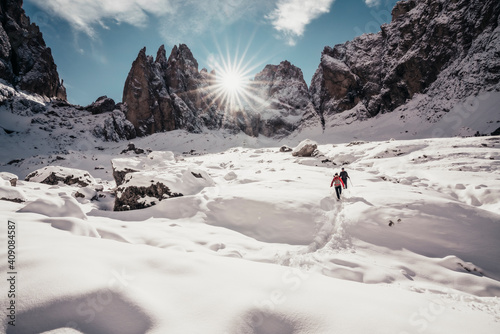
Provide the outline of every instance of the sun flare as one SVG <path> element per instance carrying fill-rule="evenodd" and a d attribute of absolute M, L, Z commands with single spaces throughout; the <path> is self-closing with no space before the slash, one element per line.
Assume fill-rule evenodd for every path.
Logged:
<path fill-rule="evenodd" d="M 219 53 L 211 55 L 208 60 L 208 64 L 213 70 L 210 74 L 211 79 L 207 90 L 213 99 L 212 104 L 228 113 L 232 113 L 242 111 L 255 111 L 260 110 L 266 101 L 263 100 L 260 93 L 262 82 L 255 80 L 255 74 L 262 65 L 264 60 L 260 60 L 256 55 L 247 60 L 248 45 L 244 52 L 240 53 L 238 46 L 233 54 L 228 50 L 224 53 L 219 48 Z"/>
<path fill-rule="evenodd" d="M 252 81 L 250 77 L 254 69 L 244 62 L 242 58 L 235 57 L 232 60 L 228 55 L 227 58 L 223 57 L 221 53 L 212 64 L 215 72 L 210 89 L 218 102 L 217 103 L 226 110 L 241 110 L 245 108 L 253 98 L 254 93 L 252 91 Z"/>
<path fill-rule="evenodd" d="M 221 73 L 220 82 L 222 89 L 228 94 L 238 94 L 245 89 L 246 84 L 244 79 L 243 74 L 235 70 L 231 70 L 224 73 Z"/>

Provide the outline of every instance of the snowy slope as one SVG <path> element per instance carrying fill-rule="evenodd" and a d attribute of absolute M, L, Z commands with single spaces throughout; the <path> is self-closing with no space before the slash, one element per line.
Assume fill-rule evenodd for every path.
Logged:
<path fill-rule="evenodd" d="M 0 200 L 0 268 L 7 273 L 7 220 L 17 223 L 17 327 L 8 326 L 7 310 L 3 306 L 1 328 L 8 333 L 243 333 L 418 333 L 497 333 L 500 329 L 500 248 L 497 243 L 500 238 L 500 138 L 490 137 L 415 139 L 425 137 L 430 130 L 420 131 L 418 121 L 383 116 L 354 125 L 304 129 L 291 138 L 280 141 L 214 132 L 191 134 L 177 130 L 134 140 L 135 146 L 160 156 L 176 157 L 163 165 L 162 173 L 182 174 L 182 166 L 193 165 L 210 176 L 213 183 L 186 196 L 167 199 L 150 208 L 124 212 L 112 212 L 114 183 L 111 167 L 111 159 L 134 160 L 135 152 L 120 153 L 127 147 L 126 142 L 104 142 L 92 136 L 84 116 L 72 131 L 22 128 L 22 117 L 18 133 L 0 134 L 1 171 L 15 173 L 20 179 L 16 188 L 3 181 L 0 191 L 21 193 L 27 201 L 19 203 Z M 47 185 L 23 180 L 28 173 L 47 165 L 76 168 L 89 172 L 104 189 L 97 201 L 74 196 L 83 189 L 75 185 Z M 280 151 L 280 145 L 297 146 L 304 137 L 318 141 L 318 155 L 302 159 Z M 352 179 L 340 202 L 336 200 L 330 187 L 331 176 L 345 166 Z M 435 125 L 447 135 L 456 129 Z M 6 280 L 2 280 L 0 290 L 8 291 Z M 477 108 L 486 119 L 488 108 Z M 10 300 L 3 292 L 2 306 Z"/>

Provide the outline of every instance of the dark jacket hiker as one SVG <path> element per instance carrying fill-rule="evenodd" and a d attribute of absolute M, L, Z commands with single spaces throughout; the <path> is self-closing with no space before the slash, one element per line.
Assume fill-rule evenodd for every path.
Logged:
<path fill-rule="evenodd" d="M 342 180 L 344 184 L 344 189 L 347 189 L 347 181 L 348 177 L 350 179 L 349 175 L 348 174 L 344 169 L 343 167 L 342 170 L 340 173 L 340 177 Z"/>

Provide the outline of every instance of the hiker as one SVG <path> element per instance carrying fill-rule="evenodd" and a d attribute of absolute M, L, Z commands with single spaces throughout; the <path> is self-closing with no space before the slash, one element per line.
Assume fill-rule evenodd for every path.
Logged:
<path fill-rule="evenodd" d="M 331 183 L 331 187 L 335 185 L 336 194 L 338 199 L 339 201 L 342 190 L 342 186 L 344 186 L 344 183 L 337 173 L 335 173 L 334 177 Z"/>
<path fill-rule="evenodd" d="M 340 173 L 340 177 L 342 180 L 344 184 L 344 189 L 347 189 L 347 181 L 348 177 L 350 179 L 349 175 L 348 174 L 344 169 L 343 167 L 342 170 Z"/>

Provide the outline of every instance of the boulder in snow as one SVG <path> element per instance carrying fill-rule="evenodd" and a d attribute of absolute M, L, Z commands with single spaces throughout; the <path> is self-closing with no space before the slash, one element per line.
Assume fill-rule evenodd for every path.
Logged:
<path fill-rule="evenodd" d="M 17 175 L 11 173 L 5 172 L 0 172 L 0 179 L 2 179 L 8 181 L 12 187 L 15 187 L 17 184 L 18 179 Z"/>
<path fill-rule="evenodd" d="M 141 154 L 145 153 L 145 150 L 140 148 L 137 148 L 134 143 L 129 143 L 126 149 L 122 150 L 123 151 L 119 154 L 124 154 L 130 152 L 134 152 L 136 154 Z"/>
<path fill-rule="evenodd" d="M 117 185 L 114 211 L 121 211 L 145 208 L 152 206 L 165 199 L 187 195 L 193 195 L 199 192 L 204 188 L 214 184 L 213 180 L 205 171 L 198 169 L 194 166 L 187 165 L 182 162 L 176 162 L 173 152 L 158 152 L 154 151 L 146 156 L 114 159 L 112 160 L 113 174 Z"/>
<path fill-rule="evenodd" d="M 293 151 L 293 149 L 285 145 L 284 145 L 280 148 L 280 152 L 289 152 Z"/>
<path fill-rule="evenodd" d="M 25 195 L 23 191 L 20 189 L 18 189 L 8 185 L 8 182 L 9 181 L 5 181 L 7 184 L 6 186 L 0 186 L 0 200 L 4 200 L 19 203 L 25 202 L 27 200 Z"/>
<path fill-rule="evenodd" d="M 125 176 L 129 173 L 137 172 L 147 170 L 161 170 L 176 162 L 173 152 L 169 151 L 153 151 L 146 156 L 148 157 L 136 157 L 118 158 L 111 161 L 114 178 L 117 186 L 119 186 L 124 182 Z"/>
<path fill-rule="evenodd" d="M 77 185 L 81 187 L 86 187 L 90 185 L 95 185 L 96 181 L 87 171 L 71 168 L 56 166 L 49 166 L 37 170 L 28 175 L 25 180 L 28 181 L 37 182 L 52 185 L 56 185 L 61 182 L 68 185 Z"/>
<path fill-rule="evenodd" d="M 303 141 L 292 151 L 292 156 L 305 157 L 310 157 L 317 148 L 317 143 L 311 140 L 307 139 Z"/>
<path fill-rule="evenodd" d="M 118 188 L 116 194 L 116 198 L 114 207 L 114 211 L 125 211 L 146 208 L 154 205 L 161 200 L 176 197 L 183 196 L 183 194 L 172 192 L 168 186 L 159 181 L 155 183 L 152 179 L 150 185 L 129 185 L 131 186 L 124 185 Z M 134 176 L 138 178 L 142 177 L 141 173 L 127 174 L 127 182 L 133 182 Z"/>
<path fill-rule="evenodd" d="M 127 173 L 123 182 L 117 189 L 114 210 L 117 211 L 122 211 L 146 208 L 155 205 L 160 201 L 174 197 L 179 197 L 185 195 L 192 195 L 197 193 L 207 186 L 212 186 L 213 182 L 209 175 L 205 172 L 200 170 L 187 169 L 180 175 L 174 171 L 170 172 L 168 170 L 164 172 L 148 171 Z"/>
<path fill-rule="evenodd" d="M 227 181 L 229 181 L 237 179 L 237 174 L 234 172 L 232 171 L 228 173 L 224 176 L 224 179 Z"/>

